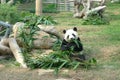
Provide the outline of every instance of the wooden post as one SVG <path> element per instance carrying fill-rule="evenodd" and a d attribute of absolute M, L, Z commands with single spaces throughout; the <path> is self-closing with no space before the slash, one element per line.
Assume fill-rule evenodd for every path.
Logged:
<path fill-rule="evenodd" d="M 40 16 L 41 14 L 42 16 L 42 0 L 36 0 L 36 15 Z"/>
<path fill-rule="evenodd" d="M 65 0 L 64 4 L 65 8 L 64 12 L 65 11 L 67 11 L 67 0 Z"/>

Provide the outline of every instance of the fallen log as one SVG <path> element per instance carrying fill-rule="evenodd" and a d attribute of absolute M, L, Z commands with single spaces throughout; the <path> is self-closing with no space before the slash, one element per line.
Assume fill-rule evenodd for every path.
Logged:
<path fill-rule="evenodd" d="M 21 64 L 20 65 L 24 68 L 27 68 L 27 66 L 24 60 L 24 57 L 22 52 L 20 48 L 19 47 L 20 45 L 24 45 L 23 44 L 19 37 L 18 38 L 19 34 L 19 28 L 20 30 L 23 25 L 24 27 L 24 23 L 22 23 L 20 22 L 16 24 L 13 28 L 13 32 L 14 32 L 13 34 L 14 38 L 10 38 L 8 37 L 10 33 L 12 25 L 8 24 L 4 22 L 0 22 L 0 25 L 4 26 L 9 29 L 8 30 L 7 32 L 6 30 L 6 33 L 4 37 L 3 36 L 0 42 L 0 53 L 7 53 L 5 54 L 13 53 L 14 56 L 17 62 Z M 49 49 L 55 44 L 53 43 L 57 40 L 56 38 L 52 38 L 48 35 L 50 34 L 56 36 L 57 38 L 62 40 L 63 39 L 62 34 L 61 36 L 57 30 L 56 30 L 54 26 L 39 26 L 40 30 L 41 31 L 36 32 L 41 35 L 37 35 L 33 37 L 36 38 L 37 38 L 37 39 L 33 41 L 33 46 L 34 46 L 33 48 Z M 44 38 L 44 36 L 47 36 L 42 33 L 40 32 L 43 32 L 49 36 L 50 37 Z"/>
<path fill-rule="evenodd" d="M 99 13 L 98 14 L 102 17 L 102 13 L 103 13 L 105 6 L 106 8 L 105 4 L 105 0 L 88 0 L 84 1 L 86 0 L 82 0 L 79 2 L 74 1 L 74 5 L 76 3 L 80 3 L 73 6 L 75 7 L 75 14 L 74 12 L 73 17 L 77 18 L 81 18 L 86 19 L 90 13 L 95 12 L 95 11 Z M 80 6 L 83 6 L 82 10 L 80 10 Z M 94 2 L 97 2 L 97 4 L 94 4 Z"/>
<path fill-rule="evenodd" d="M 61 36 L 60 34 L 55 28 L 54 26 L 46 26 L 38 25 L 38 26 L 40 29 L 41 30 L 47 33 L 55 36 L 59 39 L 62 40 L 63 38 L 62 34 Z"/>
<path fill-rule="evenodd" d="M 9 47 L 8 38 L 3 37 L 0 42 L 2 45 Z"/>
<path fill-rule="evenodd" d="M 12 53 L 9 47 L 5 46 L 0 43 L 0 54 L 4 55 Z"/>
<path fill-rule="evenodd" d="M 9 47 L 8 42 L 8 38 L 10 34 L 12 26 L 12 25 L 9 24 L 5 22 L 1 21 L 0 22 L 0 26 L 7 28 L 6 32 L 5 32 L 4 36 L 1 37 L 0 42 L 0 54 L 4 55 L 9 54 L 11 54 L 12 53 Z"/>
<path fill-rule="evenodd" d="M 120 3 L 120 0 L 111 0 L 111 3 L 115 3 L 116 2 Z"/>
<path fill-rule="evenodd" d="M 0 22 L 0 26 L 2 26 L 6 28 L 7 28 L 6 32 L 4 36 L 6 38 L 8 38 L 11 32 L 12 27 L 13 26 L 5 22 L 1 21 Z"/>
<path fill-rule="evenodd" d="M 49 38 L 43 38 L 35 40 L 33 42 L 34 49 L 51 49 L 53 47 L 54 43 L 56 40 L 57 39 Z"/>
<path fill-rule="evenodd" d="M 3 37 L 0 42 L 0 54 L 4 55 L 9 54 L 11 54 L 12 53 L 9 47 L 8 42 L 8 38 Z"/>
<path fill-rule="evenodd" d="M 89 14 L 93 12 L 98 11 L 102 9 L 106 8 L 106 6 L 99 6 L 97 7 L 92 9 L 86 12 L 86 14 Z"/>
<path fill-rule="evenodd" d="M 21 67 L 26 68 L 27 68 L 27 66 L 24 60 L 24 58 L 23 54 L 16 41 L 15 38 L 9 38 L 9 45 L 11 50 L 14 55 L 15 58 L 18 63 L 20 63 Z"/>
<path fill-rule="evenodd" d="M 97 7 L 87 11 L 85 14 L 86 15 L 82 18 L 86 19 L 89 14 L 95 12 L 97 12 L 104 9 L 105 8 L 107 7 L 105 6 L 99 6 Z"/>

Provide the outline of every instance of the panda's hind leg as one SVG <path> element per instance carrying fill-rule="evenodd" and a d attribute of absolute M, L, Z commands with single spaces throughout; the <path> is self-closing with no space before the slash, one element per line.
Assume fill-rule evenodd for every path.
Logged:
<path fill-rule="evenodd" d="M 84 62 L 86 59 L 85 55 L 83 54 L 76 54 L 74 53 L 70 55 L 71 58 L 80 62 Z"/>

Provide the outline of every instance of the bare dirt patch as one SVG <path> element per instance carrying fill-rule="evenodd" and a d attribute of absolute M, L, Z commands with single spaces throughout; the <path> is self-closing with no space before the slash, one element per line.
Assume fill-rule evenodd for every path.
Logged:
<path fill-rule="evenodd" d="M 113 55 L 117 54 L 117 53 L 120 48 L 116 46 L 106 46 L 102 48 L 101 49 L 101 55 L 103 59 L 108 59 Z"/>
<path fill-rule="evenodd" d="M 28 69 L 14 68 L 0 68 L 0 80 L 119 80 L 120 78 L 120 70 L 115 70 L 104 68 L 106 69 L 96 69 L 92 70 L 80 69 L 76 71 L 70 70 L 69 70 L 65 72 L 64 71 L 57 76 L 56 77 L 53 73 L 53 70 L 36 69 L 32 70 Z"/>

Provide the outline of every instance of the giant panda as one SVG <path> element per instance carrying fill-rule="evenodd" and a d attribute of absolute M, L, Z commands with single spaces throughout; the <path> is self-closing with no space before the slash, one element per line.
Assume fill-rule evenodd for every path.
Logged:
<path fill-rule="evenodd" d="M 72 57 L 77 57 L 81 60 L 79 61 L 83 60 L 81 61 L 85 60 L 85 56 L 83 54 L 79 55 L 73 54 L 77 52 L 78 52 L 78 53 L 82 51 L 83 50 L 83 46 L 80 40 L 80 37 L 78 36 L 77 29 L 75 26 L 73 29 L 63 30 L 63 34 L 64 34 L 63 40 L 61 46 L 60 50 L 61 49 L 63 51 L 70 51 L 72 47 L 72 53 L 73 51 Z M 76 40 L 77 42 L 78 43 L 75 42 Z M 75 41 L 74 42 L 74 40 L 75 40 Z"/>
<path fill-rule="evenodd" d="M 78 51 L 76 52 L 81 51 L 83 50 L 83 46 L 80 41 L 80 38 L 78 36 L 77 29 L 75 26 L 73 29 L 63 30 L 64 35 L 63 40 L 61 46 L 61 50 L 65 51 L 66 50 L 70 50 L 71 48 L 72 47 L 73 47 L 73 51 Z M 76 40 L 78 42 L 78 46 L 74 41 L 72 40 Z"/>

